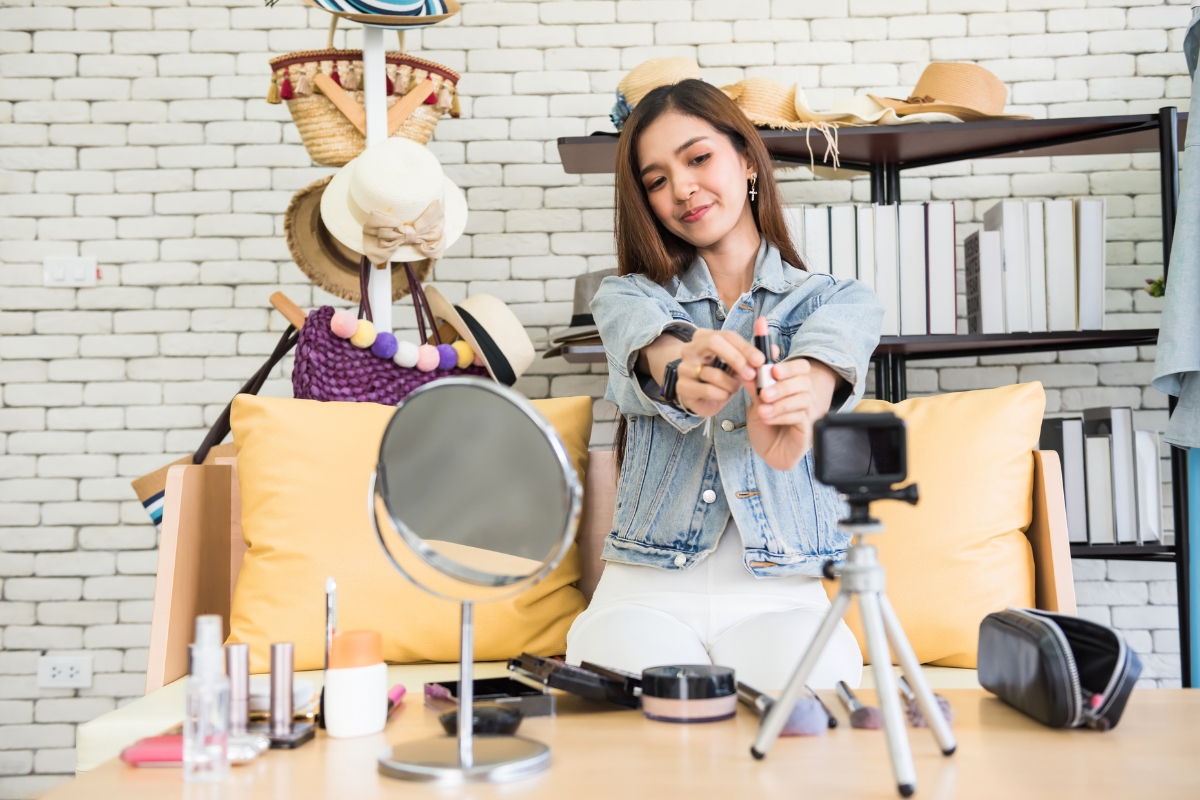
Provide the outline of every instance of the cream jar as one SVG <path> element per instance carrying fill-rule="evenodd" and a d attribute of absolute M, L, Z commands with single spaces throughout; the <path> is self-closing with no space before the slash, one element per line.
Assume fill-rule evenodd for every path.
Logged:
<path fill-rule="evenodd" d="M 325 674 L 324 690 L 325 694 L 324 713 L 326 731 L 330 737 L 349 738 L 369 735 L 382 732 L 386 724 L 388 705 L 387 668 L 382 656 L 381 634 L 376 631 L 347 631 L 334 635 L 329 657 L 329 668 Z"/>
<path fill-rule="evenodd" d="M 654 720 L 680 723 L 717 721 L 731 718 L 736 714 L 737 698 L 735 675 L 733 668 L 711 665 L 656 666 L 643 671 L 641 705 L 646 717 Z"/>

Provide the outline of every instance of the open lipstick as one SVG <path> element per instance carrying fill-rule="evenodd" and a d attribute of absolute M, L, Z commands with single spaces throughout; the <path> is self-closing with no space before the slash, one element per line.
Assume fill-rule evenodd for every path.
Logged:
<path fill-rule="evenodd" d="M 763 365 L 759 367 L 756 382 L 756 388 L 760 394 L 763 389 L 777 383 L 772 374 L 773 361 L 769 338 L 767 321 L 766 317 L 760 316 L 755 320 L 754 329 L 754 340 L 756 348 L 763 353 L 765 360 Z"/>

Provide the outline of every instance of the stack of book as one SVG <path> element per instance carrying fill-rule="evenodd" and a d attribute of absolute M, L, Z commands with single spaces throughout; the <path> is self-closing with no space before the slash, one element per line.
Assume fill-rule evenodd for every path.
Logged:
<path fill-rule="evenodd" d="M 1098 545 L 1109 544 L 1146 544 L 1160 541 L 1162 537 L 1162 482 L 1158 433 L 1134 429 L 1131 408 L 1104 407 L 1084 410 L 1082 418 L 1045 419 L 1041 428 L 1040 449 L 1057 451 L 1061 462 L 1069 539 L 1073 543 Z"/>
<path fill-rule="evenodd" d="M 785 210 L 789 232 L 810 272 L 831 274 L 835 279 L 858 279 L 876 291 L 884 308 L 882 335 L 956 334 L 955 211 L 953 202 L 933 202 L 920 204 L 803 206 Z"/>
<path fill-rule="evenodd" d="M 1071 200 L 1037 201 L 1003 200 L 984 213 L 984 230 L 973 233 L 964 241 L 969 333 L 999 333 L 1098 330 L 1103 329 L 1105 281 L 1105 198 L 1084 197 Z"/>
<path fill-rule="evenodd" d="M 964 242 L 967 294 L 967 333 L 999 333 L 1098 330 L 1103 329 L 1105 278 L 1105 198 L 1085 197 L 1050 201 L 1003 200 L 985 213 L 984 230 L 972 233 Z M 810 272 L 830 274 L 837 279 L 856 278 L 874 289 L 884 307 L 883 335 L 956 334 L 955 209 L 953 201 L 888 205 L 858 205 L 802 206 L 785 209 L 789 232 Z"/>

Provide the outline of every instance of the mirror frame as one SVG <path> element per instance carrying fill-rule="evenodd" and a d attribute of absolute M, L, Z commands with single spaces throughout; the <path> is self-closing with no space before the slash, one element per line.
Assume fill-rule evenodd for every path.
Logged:
<path fill-rule="evenodd" d="M 422 562 L 447 576 L 471 585 L 494 588 L 507 587 L 511 590 L 487 599 L 502 599 L 540 581 L 561 563 L 574 540 L 582 510 L 582 486 L 565 446 L 556 429 L 523 395 L 497 382 L 470 376 L 455 376 L 429 382 L 412 391 L 399 403 L 382 436 L 376 470 L 371 476 L 368 493 L 368 514 L 385 556 L 396 570 L 413 584 L 434 595 L 461 603 L 465 598 L 446 595 L 422 584 L 400 564 L 388 547 L 377 518 L 376 501 L 382 500 L 390 525 Z M 491 392 L 510 402 L 531 420 L 547 442 L 562 468 L 568 494 L 568 510 L 566 524 L 557 544 L 536 571 L 524 576 L 508 576 L 482 572 L 462 565 L 438 553 L 398 517 L 381 489 L 382 477 L 386 473 L 383 461 L 383 443 L 404 406 L 413 398 L 453 386 L 468 386 Z"/>

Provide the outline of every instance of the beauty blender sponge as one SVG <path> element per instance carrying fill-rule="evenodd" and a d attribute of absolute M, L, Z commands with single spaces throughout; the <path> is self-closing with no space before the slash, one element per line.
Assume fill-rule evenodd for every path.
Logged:
<path fill-rule="evenodd" d="M 475 355 L 472 347 L 466 340 L 457 340 L 452 345 L 458 356 L 456 364 L 457 368 L 465 368 L 473 362 Z"/>
<path fill-rule="evenodd" d="M 379 358 L 389 359 L 393 357 L 397 351 L 398 342 L 392 333 L 384 331 L 378 333 L 374 342 L 371 347 L 372 353 Z"/>
<path fill-rule="evenodd" d="M 781 735 L 788 736 L 808 736 L 824 734 L 828 728 L 828 717 L 822 705 L 814 699 L 803 697 L 797 700 L 781 731 Z"/>
<path fill-rule="evenodd" d="M 396 351 L 393 357 L 394 362 L 399 366 L 406 368 L 412 368 L 417 365 L 419 356 L 419 350 L 417 345 L 409 341 L 398 341 Z"/>
<path fill-rule="evenodd" d="M 363 319 L 364 320 L 358 320 L 357 329 L 354 334 L 350 339 L 351 344 L 356 347 L 365 349 L 372 346 L 377 336 L 376 329 L 371 321 Z"/>
<path fill-rule="evenodd" d="M 433 345 L 423 344 L 418 347 L 418 357 L 416 365 L 417 369 L 423 372 L 428 372 L 432 371 L 438 367 L 441 359 L 440 353 Z"/>
<path fill-rule="evenodd" d="M 340 338 L 347 339 L 351 338 L 357 330 L 358 326 L 358 320 L 354 311 L 346 309 L 335 312 L 332 316 L 330 323 L 331 331 Z"/>
<path fill-rule="evenodd" d="M 439 354 L 439 363 L 438 367 L 443 370 L 449 369 L 455 366 L 458 360 L 458 353 L 455 348 L 448 344 L 439 344 L 436 348 Z"/>

